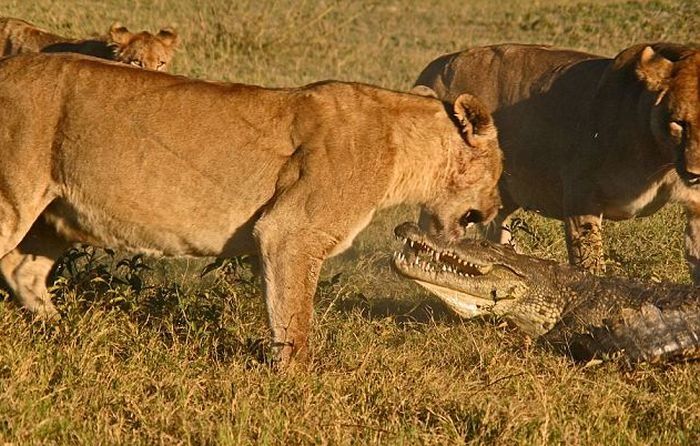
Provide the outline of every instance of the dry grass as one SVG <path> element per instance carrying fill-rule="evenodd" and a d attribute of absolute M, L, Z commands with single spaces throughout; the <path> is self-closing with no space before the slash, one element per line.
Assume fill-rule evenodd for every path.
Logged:
<path fill-rule="evenodd" d="M 699 444 L 700 428 L 698 364 L 683 364 L 624 371 L 612 363 L 588 369 L 536 347 L 495 321 L 462 322 L 409 282 L 400 281 L 387 269 L 393 225 L 414 216 L 414 210 L 401 208 L 385 212 L 360 236 L 351 252 L 327 265 L 317 297 L 312 373 L 274 374 L 258 360 L 266 334 L 264 309 L 257 284 L 243 267 L 236 272 L 226 268 L 199 280 L 203 261 L 147 261 L 154 271 L 116 268 L 111 258 L 96 259 L 59 284 L 57 301 L 64 318 L 58 327 L 30 323 L 9 301 L 0 304 L 0 443 L 127 444 L 462 444 Z M 0 13 L 23 18 L 69 35 L 90 35 L 118 19 L 133 29 L 176 25 L 184 43 L 172 70 L 187 75 L 270 85 L 296 85 L 327 78 L 362 81 L 398 89 L 407 89 L 424 65 L 438 55 L 472 45 L 508 41 L 549 43 L 612 55 L 618 49 L 643 40 L 694 40 L 700 23 L 700 7 L 695 0 L 633 1 L 511 1 L 505 10 L 490 0 L 415 2 L 267 1 L 172 1 L 0 0 Z M 675 207 L 647 219 L 606 225 L 608 260 L 615 273 L 687 281 L 681 246 L 682 214 Z M 563 260 L 564 241 L 558 224 L 522 213 L 527 229 L 517 235 L 530 253 Z"/>

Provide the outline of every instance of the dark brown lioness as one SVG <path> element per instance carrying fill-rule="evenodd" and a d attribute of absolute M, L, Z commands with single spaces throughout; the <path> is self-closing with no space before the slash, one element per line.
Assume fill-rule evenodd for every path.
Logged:
<path fill-rule="evenodd" d="M 656 43 L 631 46 L 612 59 L 585 53 L 542 46 L 508 44 L 476 48 L 440 57 L 428 65 L 418 79 L 416 84 L 432 87 L 439 97 L 448 101 L 467 91 L 482 99 L 494 116 L 505 157 L 504 174 L 500 185 L 504 207 L 497 218 L 497 229 L 519 207 L 535 210 L 546 216 L 564 220 L 570 261 L 595 270 L 602 270 L 601 217 L 619 220 L 652 214 L 669 201 L 681 202 L 687 208 L 686 253 L 694 281 L 700 284 L 700 53 L 697 49 L 677 44 Z M 491 238 L 503 242 L 508 239 L 508 232 L 490 233 Z"/>
<path fill-rule="evenodd" d="M 145 31 L 133 33 L 119 23 L 114 23 L 110 28 L 107 37 L 88 39 L 72 39 L 57 35 L 36 26 L 23 20 L 12 18 L 0 18 L 0 42 L 2 42 L 2 56 L 31 52 L 73 52 L 116 61 L 148 69 L 164 71 L 172 59 L 178 43 L 177 33 L 171 28 L 163 28 L 155 35 Z"/>
<path fill-rule="evenodd" d="M 305 354 L 318 274 L 323 260 L 345 250 L 378 209 L 404 202 L 423 203 L 440 224 L 440 233 L 449 239 L 463 237 L 465 223 L 492 219 L 500 205 L 496 185 L 501 171 L 501 155 L 491 117 L 476 99 L 467 94 L 456 98 L 453 109 L 435 99 L 353 83 L 324 82 L 297 89 L 270 89 L 236 84 L 212 83 L 68 55 L 27 54 L 0 60 L 0 256 L 14 249 L 40 217 L 67 240 L 176 256 L 231 256 L 249 252 L 260 256 L 269 319 L 280 362 L 285 365 L 294 353 Z M 47 300 L 36 310 L 55 311 Z M 51 258 L 44 244 L 36 254 Z"/>

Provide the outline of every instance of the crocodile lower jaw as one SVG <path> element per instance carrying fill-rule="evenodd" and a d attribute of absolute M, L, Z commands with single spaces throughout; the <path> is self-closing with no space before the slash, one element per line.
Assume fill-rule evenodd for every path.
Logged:
<path fill-rule="evenodd" d="M 471 318 L 490 313 L 490 309 L 496 304 L 493 300 L 478 297 L 452 289 L 440 286 L 429 282 L 425 282 L 415 278 L 414 281 L 436 295 L 450 308 L 461 317 L 467 318 Z"/>

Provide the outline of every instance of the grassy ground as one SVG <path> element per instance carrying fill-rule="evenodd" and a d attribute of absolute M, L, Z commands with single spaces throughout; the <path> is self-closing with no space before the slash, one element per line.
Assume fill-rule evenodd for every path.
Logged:
<path fill-rule="evenodd" d="M 32 323 L 10 302 L 0 302 L 0 443 L 129 444 L 482 444 L 699 444 L 700 432 L 698 364 L 690 364 L 622 370 L 612 363 L 588 369 L 535 347 L 498 321 L 464 322 L 453 316 L 438 302 L 387 269 L 393 225 L 415 216 L 415 209 L 398 208 L 384 213 L 361 235 L 350 253 L 327 264 L 317 296 L 311 372 L 278 376 L 259 361 L 267 326 L 259 287 L 246 268 L 225 267 L 199 280 L 204 261 L 145 260 L 152 270 L 141 269 L 138 259 L 117 268 L 117 261 L 104 253 L 78 261 L 82 268 L 58 282 L 56 300 L 64 319 L 55 327 Z M 180 0 L 129 1 L 103 0 L 0 0 L 0 14 L 23 18 L 67 35 L 81 36 L 104 30 L 116 19 L 134 29 L 173 25 L 179 29 L 183 44 L 172 71 L 188 75 L 277 86 L 294 85 L 329 78 L 368 82 L 396 89 L 408 89 L 422 67 L 438 55 L 472 45 L 508 41 L 548 43 L 611 55 L 619 49 L 643 40 L 696 40 L 700 8 L 694 0 L 634 1 L 510 1 L 506 9 L 491 0 L 415 2 L 270 1 Z M 617 274 L 688 281 L 682 258 L 682 214 L 671 207 L 651 218 L 605 226 L 609 266 Z M 545 257 L 563 259 L 565 249 L 559 224 L 522 213 L 526 229 L 517 233 L 526 250 Z"/>

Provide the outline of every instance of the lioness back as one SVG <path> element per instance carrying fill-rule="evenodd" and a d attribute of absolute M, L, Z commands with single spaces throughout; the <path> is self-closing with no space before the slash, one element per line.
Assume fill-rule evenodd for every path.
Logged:
<path fill-rule="evenodd" d="M 4 17 L 0 19 L 0 37 L 2 44 L 2 56 L 6 56 L 30 52 L 39 52 L 43 48 L 52 44 L 68 40 L 20 19 Z"/>
<path fill-rule="evenodd" d="M 563 68 L 573 63 L 591 59 L 600 59 L 600 57 L 585 53 L 571 50 L 564 50 L 542 45 L 516 44 L 505 44 L 473 48 L 442 56 L 431 62 L 421 73 L 416 81 L 416 85 L 424 85 L 432 88 L 440 99 L 451 101 L 462 91 L 474 94 L 493 112 L 500 108 L 517 103 L 537 94 L 548 86 L 556 76 L 557 67 Z"/>
<path fill-rule="evenodd" d="M 165 70 L 172 59 L 178 43 L 177 33 L 173 29 L 167 28 L 161 29 L 156 35 L 146 31 L 133 33 L 117 22 L 111 26 L 107 36 L 88 39 L 73 39 L 54 34 L 23 20 L 14 18 L 0 18 L 0 37 L 2 44 L 2 55 L 6 56 L 32 52 L 72 52 L 121 62 L 144 68 L 155 70 Z"/>

